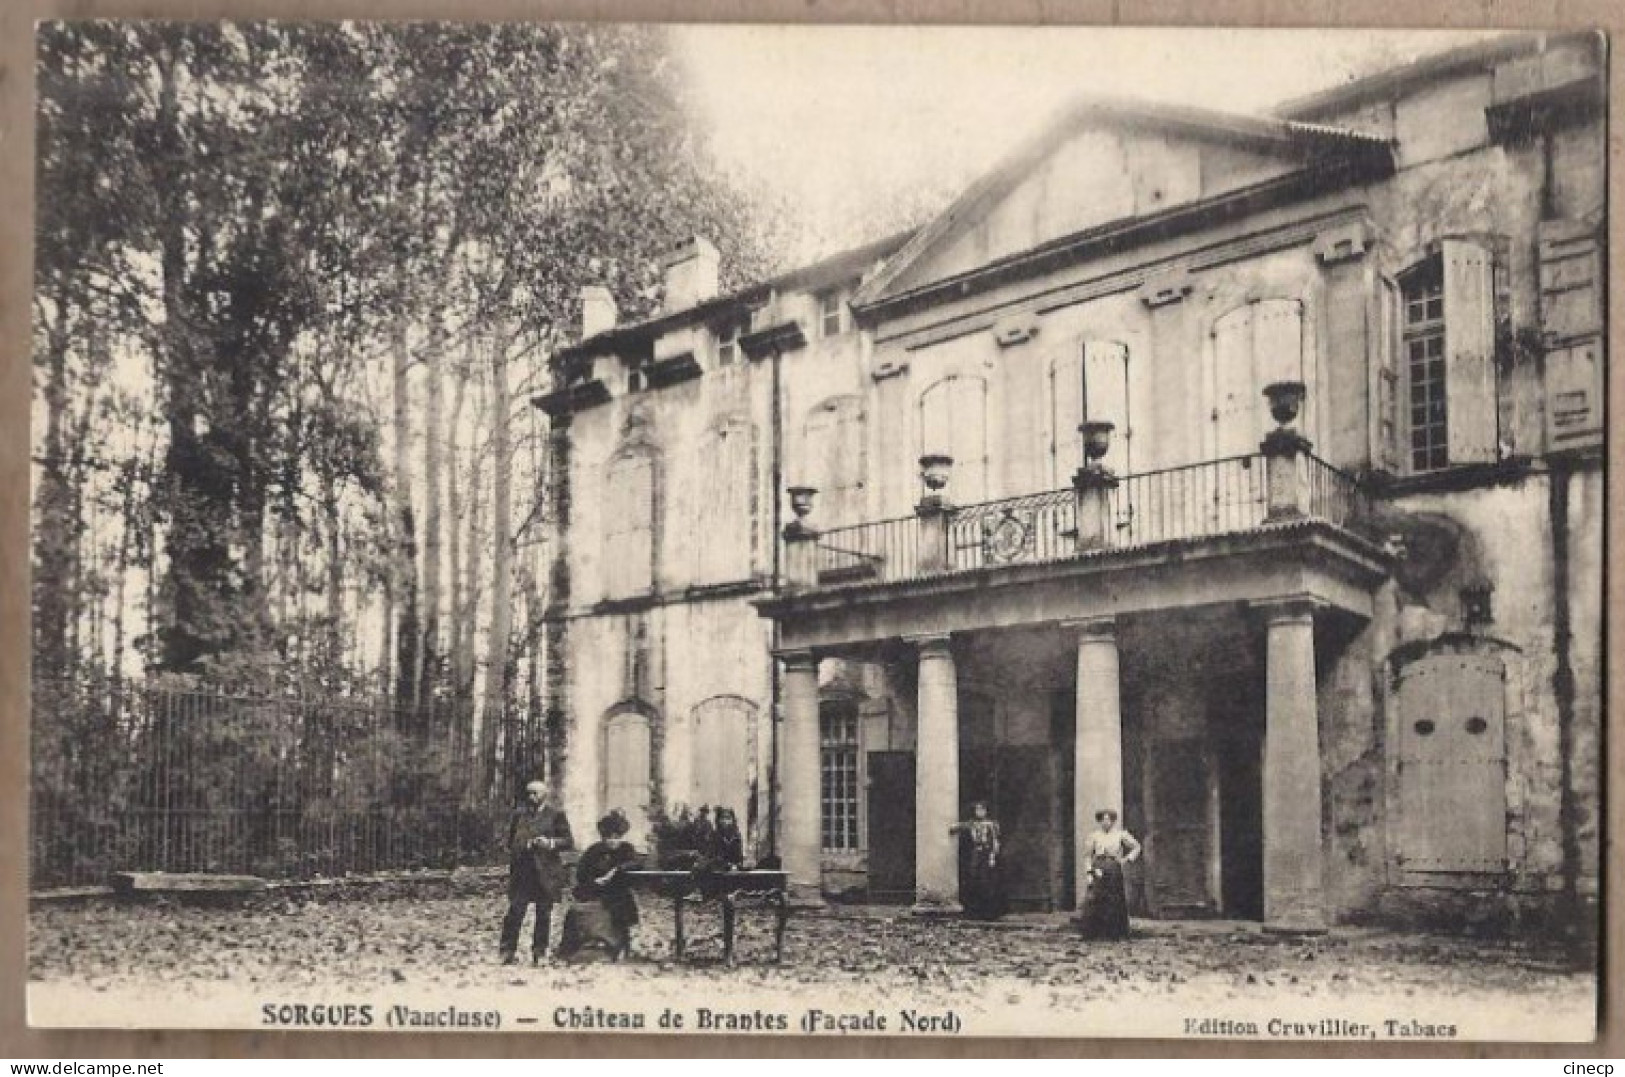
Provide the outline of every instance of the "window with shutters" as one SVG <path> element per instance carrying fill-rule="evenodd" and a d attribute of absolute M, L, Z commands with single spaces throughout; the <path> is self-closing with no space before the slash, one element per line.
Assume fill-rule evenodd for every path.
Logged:
<path fill-rule="evenodd" d="M 690 802 L 696 805 L 724 806 L 733 809 L 741 820 L 747 817 L 747 801 L 749 794 L 755 707 L 748 701 L 738 696 L 720 696 L 703 701 L 693 712 L 693 784 Z"/>
<path fill-rule="evenodd" d="M 1411 472 L 1425 472 L 1462 464 L 1493 462 L 1500 454 L 1495 358 L 1495 267 L 1492 252 L 1475 242 L 1450 238 L 1440 242 L 1438 251 L 1401 274 L 1401 353 L 1405 459 Z"/>
<path fill-rule="evenodd" d="M 813 521 L 818 527 L 825 528 L 860 522 L 863 517 L 866 461 L 867 461 L 862 401 L 856 396 L 838 396 L 821 401 L 809 411 L 803 425 L 802 444 L 805 455 L 803 467 L 806 482 L 819 490 Z"/>
<path fill-rule="evenodd" d="M 1314 440 L 1314 386 L 1303 343 L 1303 303 L 1297 299 L 1273 298 L 1251 302 L 1227 312 L 1213 323 L 1208 364 L 1209 435 L 1207 439 L 1211 459 L 1222 459 L 1256 453 L 1264 437 L 1275 427 L 1263 390 L 1270 384 L 1283 381 L 1303 381 L 1310 389 L 1297 425 L 1304 435 Z"/>
<path fill-rule="evenodd" d="M 1424 656 L 1402 667 L 1397 675 L 1397 777 L 1398 789 L 1397 862 L 1403 871 L 1427 873 L 1487 873 L 1505 870 L 1507 854 L 1505 690 L 1505 665 L 1496 655 L 1455 653 Z"/>
<path fill-rule="evenodd" d="M 752 425 L 742 418 L 731 418 L 714 425 L 697 443 L 694 474 L 708 476 L 701 495 L 694 500 L 694 541 L 688 544 L 693 556 L 693 582 L 700 585 L 733 582 L 750 576 L 753 526 L 752 507 L 755 477 Z"/>
<path fill-rule="evenodd" d="M 645 811 L 651 800 L 652 770 L 652 733 L 650 717 L 636 710 L 623 710 L 609 716 L 605 722 L 603 743 L 604 811 L 619 809 L 635 824 L 645 818 Z"/>
<path fill-rule="evenodd" d="M 952 457 L 954 462 L 946 494 L 951 503 L 974 504 L 988 499 L 987 384 L 982 378 L 951 374 L 922 391 L 919 401 L 920 455 L 945 454 Z"/>
<path fill-rule="evenodd" d="M 604 504 L 604 548 L 605 598 L 623 598 L 647 592 L 652 588 L 654 547 L 653 540 L 655 461 L 652 452 L 636 451 L 616 457 L 606 469 L 606 494 Z"/>
<path fill-rule="evenodd" d="M 1114 426 L 1109 450 L 1102 463 L 1120 476 L 1132 472 L 1132 431 L 1129 408 L 1129 352 L 1126 345 L 1116 341 L 1089 340 L 1062 349 L 1052 358 L 1049 369 L 1051 482 L 1058 487 L 1068 484 L 1074 472 L 1084 463 L 1080 425 L 1086 420 L 1111 422 Z"/>
<path fill-rule="evenodd" d="M 856 703 L 850 700 L 826 700 L 820 706 L 822 847 L 826 851 L 846 851 L 860 848 L 859 835 L 859 715 Z"/>

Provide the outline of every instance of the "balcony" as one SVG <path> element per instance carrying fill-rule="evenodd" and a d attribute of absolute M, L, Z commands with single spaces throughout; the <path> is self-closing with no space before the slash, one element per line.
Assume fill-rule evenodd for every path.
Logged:
<path fill-rule="evenodd" d="M 1304 450 L 1287 458 L 1259 453 L 1127 476 L 1086 489 L 1081 486 L 965 506 L 946 506 L 905 517 L 831 529 L 791 545 L 811 548 L 791 551 L 791 586 L 822 590 L 906 582 L 1103 556 L 1115 551 L 1147 550 L 1271 530 L 1316 521 L 1359 537 L 1368 518 L 1366 501 L 1354 478 Z M 1272 493 L 1271 467 L 1278 473 Z M 806 559 L 797 568 L 795 553 Z"/>

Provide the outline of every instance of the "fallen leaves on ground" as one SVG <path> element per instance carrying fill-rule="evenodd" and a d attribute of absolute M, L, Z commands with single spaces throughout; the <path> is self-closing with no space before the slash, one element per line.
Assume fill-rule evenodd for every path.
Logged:
<path fill-rule="evenodd" d="M 1088 942 L 1060 923 L 990 925 L 883 915 L 793 916 L 786 935 L 783 964 L 772 964 L 772 916 L 764 911 L 740 913 L 734 968 L 723 965 L 720 918 L 714 907 L 692 908 L 685 918 L 689 945 L 684 962 L 673 955 L 670 907 L 665 901 L 644 898 L 634 944 L 640 959 L 614 971 L 624 978 L 724 980 L 742 987 L 798 984 L 900 989 L 923 999 L 979 994 L 997 982 L 1002 996 L 1012 981 L 1075 998 L 1162 997 L 1191 989 L 1240 997 L 1357 998 L 1367 993 L 1544 997 L 1590 990 L 1590 975 L 1558 970 L 1542 946 L 1366 930 L 1314 939 L 1276 940 L 1259 934 L 1157 925 L 1126 942 Z M 277 900 L 239 907 L 104 903 L 34 909 L 30 915 L 30 976 L 37 980 L 77 980 L 99 986 L 200 985 L 225 981 L 294 987 L 342 983 L 358 989 L 404 983 L 425 988 L 541 983 L 565 986 L 589 982 L 598 970 L 554 963 L 520 972 L 500 966 L 495 942 L 506 901 L 495 889 L 481 892 L 326 901 Z M 563 924 L 563 907 L 555 910 L 554 938 Z"/>

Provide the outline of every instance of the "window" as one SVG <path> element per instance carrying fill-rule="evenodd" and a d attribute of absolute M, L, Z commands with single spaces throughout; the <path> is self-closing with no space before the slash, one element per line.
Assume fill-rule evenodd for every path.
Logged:
<path fill-rule="evenodd" d="M 710 480 L 703 495 L 695 502 L 693 535 L 704 535 L 706 540 L 689 543 L 694 574 L 692 582 L 703 585 L 732 582 L 748 577 L 752 568 L 753 511 L 755 476 L 752 445 L 754 428 L 744 418 L 730 417 L 717 424 L 696 442 L 695 474 L 706 474 Z"/>
<path fill-rule="evenodd" d="M 1434 257 L 1403 280 L 1403 344 L 1408 391 L 1411 470 L 1428 471 L 1448 466 L 1444 307 L 1442 262 Z"/>
<path fill-rule="evenodd" d="M 1252 302 L 1226 313 L 1213 324 L 1208 393 L 1211 401 L 1209 447 L 1212 458 L 1221 459 L 1257 453 L 1264 437 L 1276 427 L 1262 390 L 1272 382 L 1303 381 L 1310 390 L 1296 427 L 1307 437 L 1314 439 L 1314 384 L 1303 344 L 1303 305 L 1298 299 L 1274 298 Z"/>
<path fill-rule="evenodd" d="M 847 700 L 826 701 L 820 708 L 821 757 L 821 799 L 822 845 L 825 851 L 843 851 L 859 849 L 859 733 L 858 712 L 855 703 Z"/>
<path fill-rule="evenodd" d="M 945 454 L 953 458 L 951 476 L 945 493 L 950 502 L 965 505 L 978 503 L 988 497 L 987 383 L 980 378 L 951 375 L 929 386 L 920 397 L 920 455 Z"/>
<path fill-rule="evenodd" d="M 742 327 L 740 321 L 733 321 L 723 325 L 716 330 L 717 338 L 717 362 L 719 366 L 730 366 L 738 363 L 741 355 L 739 340 L 742 333 Z"/>
<path fill-rule="evenodd" d="M 861 400 L 856 396 L 831 397 L 814 406 L 805 420 L 802 440 L 805 456 L 801 469 L 806 481 L 819 490 L 814 520 L 816 527 L 825 528 L 861 522 L 864 510 L 864 474 L 866 463 L 864 416 Z"/>
<path fill-rule="evenodd" d="M 1086 419 L 1113 422 L 1114 428 L 1104 466 L 1121 475 L 1131 471 L 1129 451 L 1130 437 L 1128 377 L 1128 348 L 1120 342 L 1091 340 L 1068 345 L 1052 359 L 1049 373 L 1051 408 L 1051 479 L 1054 486 L 1065 486 L 1084 461 L 1080 424 Z"/>
<path fill-rule="evenodd" d="M 1495 358 L 1495 261 L 1489 250 L 1470 240 L 1442 240 L 1437 251 L 1400 275 L 1402 405 L 1404 458 L 1412 472 L 1425 472 L 1456 465 L 1495 461 L 1500 453 Z"/>
<path fill-rule="evenodd" d="M 843 300 L 843 293 L 837 289 L 818 295 L 818 320 L 820 337 L 831 337 L 839 335 L 845 330 L 845 304 Z"/>
<path fill-rule="evenodd" d="M 636 393 L 641 392 L 649 388 L 649 377 L 646 364 L 639 360 L 629 367 L 627 384 L 629 393 Z"/>
<path fill-rule="evenodd" d="M 747 818 L 755 708 L 745 699 L 734 696 L 722 696 L 703 701 L 693 712 L 693 786 L 690 804 L 731 807 L 742 821 Z"/>
<path fill-rule="evenodd" d="M 606 721 L 604 731 L 604 811 L 620 808 L 635 825 L 645 818 L 645 810 L 650 803 L 652 751 L 651 725 L 648 717 L 637 711 L 627 710 L 610 716 Z"/>
<path fill-rule="evenodd" d="M 616 458 L 606 471 L 606 495 L 603 502 L 604 527 L 605 596 L 611 598 L 627 597 L 651 590 L 653 571 L 653 495 L 654 459 L 645 452 Z"/>

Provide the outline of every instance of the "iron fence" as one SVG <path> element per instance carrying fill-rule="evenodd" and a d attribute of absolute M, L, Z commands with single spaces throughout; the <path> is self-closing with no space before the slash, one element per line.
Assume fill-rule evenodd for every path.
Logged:
<path fill-rule="evenodd" d="M 382 700 L 261 697 L 123 683 L 35 681 L 31 789 L 31 887 L 42 888 L 105 883 L 112 872 L 124 870 L 250 874 L 271 878 L 313 878 L 396 869 L 490 864 L 501 860 L 501 828 L 519 785 L 543 772 L 545 754 L 542 724 L 529 714 L 495 714 L 477 722 L 466 700 L 403 708 Z"/>

